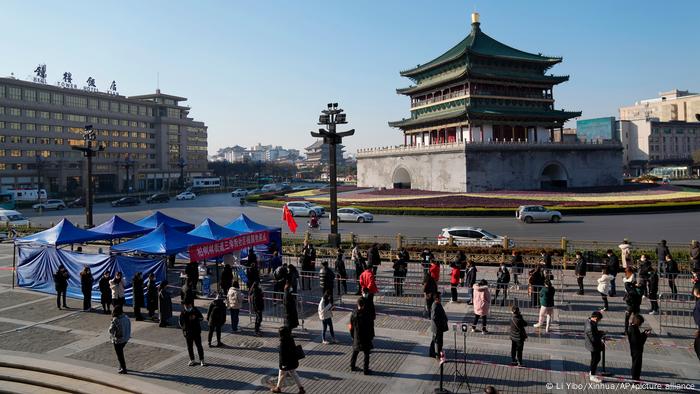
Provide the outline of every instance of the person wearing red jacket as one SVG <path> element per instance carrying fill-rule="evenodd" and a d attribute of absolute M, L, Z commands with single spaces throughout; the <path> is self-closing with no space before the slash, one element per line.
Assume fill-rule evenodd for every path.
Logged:
<path fill-rule="evenodd" d="M 429 268 L 429 272 L 430 276 L 434 279 L 436 283 L 439 283 L 440 275 L 440 267 L 437 261 L 436 260 L 432 260 Z"/>
<path fill-rule="evenodd" d="M 451 288 L 451 302 L 458 302 L 458 295 L 457 288 L 460 282 L 460 266 L 458 262 L 454 262 L 451 266 L 451 276 L 450 280 Z"/>
<path fill-rule="evenodd" d="M 367 288 L 370 294 L 374 294 L 378 292 L 378 289 L 376 285 L 375 277 L 372 271 L 372 267 L 368 265 L 365 270 L 360 276 L 359 282 L 360 284 L 360 288 Z"/>

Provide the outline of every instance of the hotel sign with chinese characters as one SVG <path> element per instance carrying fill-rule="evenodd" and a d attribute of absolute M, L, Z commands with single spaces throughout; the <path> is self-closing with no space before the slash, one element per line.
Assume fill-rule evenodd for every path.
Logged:
<path fill-rule="evenodd" d="M 34 69 L 35 76 L 31 77 L 31 80 L 36 83 L 46 84 L 47 68 L 45 64 L 40 64 Z M 68 72 L 64 72 L 61 81 L 56 82 L 56 86 L 61 88 L 78 90 L 78 86 L 73 83 L 72 73 Z M 89 92 L 96 93 L 100 92 L 95 83 L 95 79 L 93 77 L 89 77 L 86 82 L 86 86 L 82 86 L 82 90 Z M 116 85 L 116 81 L 112 81 L 108 90 L 102 93 L 117 96 L 119 95 Z"/>

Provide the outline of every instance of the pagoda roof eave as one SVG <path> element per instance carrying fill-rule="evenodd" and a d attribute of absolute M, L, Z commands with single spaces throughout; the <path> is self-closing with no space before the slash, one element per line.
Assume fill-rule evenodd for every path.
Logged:
<path fill-rule="evenodd" d="M 406 119 L 398 121 L 392 121 L 388 122 L 389 126 L 398 128 L 411 127 L 425 125 L 435 122 L 442 122 L 448 120 L 454 119 L 463 118 L 467 115 L 467 111 L 464 107 L 462 109 L 439 114 L 432 116 L 413 119 Z"/>
<path fill-rule="evenodd" d="M 501 118 L 505 117 L 512 118 L 532 118 L 552 120 L 567 120 L 573 118 L 580 117 L 583 113 L 579 111 L 547 110 L 534 111 L 512 110 L 497 108 L 468 108 L 468 115 L 471 117 L 485 118 L 483 117 Z"/>

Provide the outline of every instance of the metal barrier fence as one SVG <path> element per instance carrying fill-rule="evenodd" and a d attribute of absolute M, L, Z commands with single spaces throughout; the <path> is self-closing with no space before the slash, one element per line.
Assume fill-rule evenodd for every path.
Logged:
<path fill-rule="evenodd" d="M 695 297 L 691 294 L 681 294 L 661 293 L 659 296 L 659 308 L 660 312 L 659 316 L 660 328 L 660 333 L 665 328 L 669 327 L 693 329 L 697 327 L 694 321 L 693 314 L 693 310 L 696 302 Z"/>
<path fill-rule="evenodd" d="M 284 292 L 263 291 L 264 309 L 262 314 L 264 322 L 269 322 L 278 323 L 283 326 L 285 322 L 285 308 L 283 302 Z M 304 308 L 304 297 L 300 294 L 294 294 L 296 298 L 296 304 L 299 323 L 302 330 L 304 330 L 304 323 L 305 319 Z M 252 311 L 252 307 L 249 303 L 249 317 L 251 324 L 253 321 L 255 316 Z"/>

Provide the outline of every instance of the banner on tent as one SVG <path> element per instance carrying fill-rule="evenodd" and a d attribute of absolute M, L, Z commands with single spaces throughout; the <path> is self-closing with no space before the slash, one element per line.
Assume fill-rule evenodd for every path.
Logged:
<path fill-rule="evenodd" d="M 243 249 L 251 247 L 256 245 L 269 243 L 269 235 L 268 231 L 258 231 L 251 233 L 214 241 L 189 247 L 189 251 L 190 259 L 194 261 L 198 261 L 221 256 L 227 254 Z"/>

